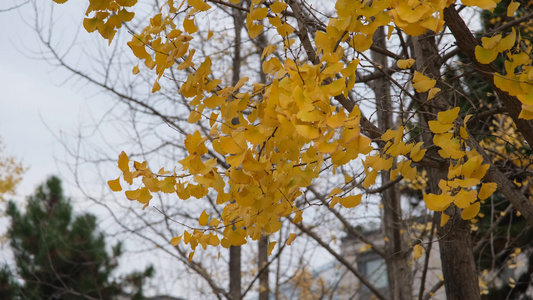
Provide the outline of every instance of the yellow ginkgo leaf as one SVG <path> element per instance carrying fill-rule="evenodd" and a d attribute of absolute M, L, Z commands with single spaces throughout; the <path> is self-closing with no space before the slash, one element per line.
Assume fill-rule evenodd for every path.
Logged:
<path fill-rule="evenodd" d="M 103 21 L 95 17 L 93 18 L 85 18 L 83 22 L 83 26 L 86 30 L 86 31 L 90 33 L 95 31 L 98 28 L 99 24 L 103 24 Z"/>
<path fill-rule="evenodd" d="M 473 218 L 476 217 L 479 212 L 480 208 L 480 203 L 478 202 L 476 202 L 471 205 L 463 209 L 462 213 L 461 211 L 461 216 L 463 220 L 468 220 Z"/>
<path fill-rule="evenodd" d="M 303 137 L 311 140 L 316 139 L 320 136 L 318 129 L 315 126 L 311 125 L 296 125 L 295 128 L 297 133 Z"/>
<path fill-rule="evenodd" d="M 233 183 L 240 184 L 249 184 L 254 181 L 253 180 L 252 177 L 251 177 L 246 174 L 245 174 L 243 170 L 232 170 L 230 173 L 230 178 Z"/>
<path fill-rule="evenodd" d="M 225 99 L 222 97 L 217 95 L 213 95 L 211 96 L 203 101 L 203 102 L 206 106 L 207 107 L 211 109 L 218 107 L 223 103 Z"/>
<path fill-rule="evenodd" d="M 186 32 L 190 34 L 195 33 L 198 29 L 196 25 L 195 24 L 194 19 L 190 18 L 186 18 L 183 22 L 183 27 Z"/>
<path fill-rule="evenodd" d="M 128 171 L 129 169 L 129 159 L 127 155 L 123 150 L 119 155 L 118 162 L 118 168 L 124 172 Z"/>
<path fill-rule="evenodd" d="M 351 195 L 344 197 L 340 199 L 339 203 L 346 208 L 352 208 L 360 204 L 361 203 L 362 195 L 360 194 L 358 195 Z"/>
<path fill-rule="evenodd" d="M 336 142 L 332 143 L 322 142 L 316 142 L 315 144 L 319 152 L 324 153 L 331 154 L 335 152 L 339 149 L 339 144 Z"/>
<path fill-rule="evenodd" d="M 421 93 L 426 92 L 435 86 L 436 82 L 436 80 L 431 79 L 428 77 L 417 71 L 415 71 L 413 78 L 413 87 L 417 92 Z"/>
<path fill-rule="evenodd" d="M 118 178 L 114 180 L 110 180 L 106 183 L 108 183 L 108 185 L 112 191 L 117 192 L 122 190 L 122 188 L 120 184 L 120 175 Z"/>
<path fill-rule="evenodd" d="M 415 62 L 415 60 L 411 58 L 407 59 L 405 59 L 399 60 L 397 62 L 397 66 L 401 69 L 407 69 L 411 67 Z"/>
<path fill-rule="evenodd" d="M 270 4 L 270 8 L 273 13 L 280 13 L 287 8 L 288 4 L 285 3 L 281 1 L 275 1 L 271 6 Z"/>
<path fill-rule="evenodd" d="M 161 87 L 158 81 L 155 81 L 153 85 L 152 90 L 151 92 L 154 93 L 160 90 L 161 88 Z"/>
<path fill-rule="evenodd" d="M 152 198 L 152 196 L 150 192 L 147 187 L 143 187 L 140 189 L 140 193 L 138 198 L 136 199 L 139 203 L 144 204 L 148 204 L 149 202 Z"/>
<path fill-rule="evenodd" d="M 271 241 L 273 242 L 269 242 L 268 247 L 268 251 L 267 251 L 269 256 L 271 255 L 274 248 L 277 243 L 276 241 Z"/>
<path fill-rule="evenodd" d="M 433 211 L 443 211 L 454 201 L 454 197 L 447 194 L 442 194 L 438 195 L 434 194 L 427 194 L 425 195 L 424 196 L 424 200 L 428 209 L 429 209 Z"/>
<path fill-rule="evenodd" d="M 336 207 L 334 206 L 337 204 L 338 204 L 341 198 L 337 196 L 334 196 L 331 201 L 329 207 L 330 208 Z"/>
<path fill-rule="evenodd" d="M 448 132 L 454 125 L 453 123 L 447 124 L 442 124 L 441 122 L 437 121 L 430 121 L 428 122 L 429 128 L 433 133 L 438 134 Z"/>
<path fill-rule="evenodd" d="M 440 225 L 441 227 L 445 226 L 445 225 L 448 221 L 450 217 L 450 216 L 444 213 L 442 213 L 441 216 Z"/>
<path fill-rule="evenodd" d="M 499 34 L 491 37 L 482 37 L 481 40 L 483 48 L 490 50 L 494 50 L 500 42 L 502 38 L 502 36 L 503 35 Z"/>
<path fill-rule="evenodd" d="M 484 200 L 491 196 L 497 189 L 497 184 L 493 182 L 489 183 L 482 183 L 481 187 L 478 194 L 478 197 L 480 200 Z"/>
<path fill-rule="evenodd" d="M 248 27 L 248 33 L 251 39 L 255 39 L 262 31 L 263 27 L 263 25 L 250 24 Z"/>
<path fill-rule="evenodd" d="M 419 244 L 418 244 L 413 247 L 414 262 L 415 261 L 419 258 L 420 258 L 424 251 L 421 245 Z"/>
<path fill-rule="evenodd" d="M 462 189 L 455 195 L 455 199 L 454 203 L 457 207 L 461 208 L 465 208 L 469 206 L 475 201 L 477 200 L 477 191 L 475 190 L 471 190 L 467 191 L 463 189 Z"/>
<path fill-rule="evenodd" d="M 377 176 L 377 172 L 376 170 L 372 170 L 372 171 L 368 173 L 362 184 L 364 188 L 368 188 L 375 183 L 375 181 Z"/>
<path fill-rule="evenodd" d="M 139 73 L 139 66 L 138 64 L 132 69 L 132 73 L 135 75 Z"/>
<path fill-rule="evenodd" d="M 518 8 L 519 8 L 520 4 L 519 2 L 511 1 L 512 2 L 508 5 L 507 12 L 507 17 L 512 17 L 515 13 Z"/>
<path fill-rule="evenodd" d="M 128 22 L 132 20 L 135 15 L 135 13 L 131 12 L 129 12 L 125 9 L 121 9 L 117 14 L 121 22 Z"/>
<path fill-rule="evenodd" d="M 276 45 L 275 44 L 271 44 L 267 46 L 266 46 L 263 51 L 261 56 L 261 60 L 262 60 L 266 57 L 267 57 L 275 51 L 276 47 Z"/>
<path fill-rule="evenodd" d="M 220 145 L 221 147 L 224 151 L 225 152 L 229 154 L 237 154 L 241 153 L 246 149 L 242 149 L 235 141 L 232 137 L 226 137 L 222 136 L 219 140 L 220 140 Z"/>
<path fill-rule="evenodd" d="M 177 246 L 180 242 L 182 238 L 182 236 L 177 236 L 179 237 L 173 237 L 170 241 L 171 245 L 173 246 Z"/>
<path fill-rule="evenodd" d="M 424 156 L 427 150 L 428 149 L 421 149 L 421 147 L 423 144 L 423 142 L 419 142 L 411 149 L 410 153 L 410 157 L 413 162 L 417 162 L 421 160 Z"/>
<path fill-rule="evenodd" d="M 397 131 L 390 129 L 388 129 L 381 137 L 382 140 L 384 141 L 388 141 L 392 139 L 397 135 Z"/>
<path fill-rule="evenodd" d="M 488 64 L 495 60 L 498 54 L 498 52 L 488 49 L 486 49 L 478 45 L 478 46 L 475 47 L 475 54 L 477 61 L 483 64 Z"/>
<path fill-rule="evenodd" d="M 466 6 L 476 6 L 480 8 L 492 11 L 497 5 L 497 3 L 500 1 L 490 0 L 461 0 L 462 3 Z"/>
<path fill-rule="evenodd" d="M 200 11 L 206 11 L 210 9 L 211 7 L 212 6 L 208 4 L 201 0 L 188 0 L 188 4 L 194 8 L 195 8 Z"/>
<path fill-rule="evenodd" d="M 141 193 L 139 189 L 135 190 L 127 191 L 126 190 L 125 195 L 129 200 L 135 200 L 139 197 Z"/>
<path fill-rule="evenodd" d="M 188 118 L 188 122 L 192 124 L 196 123 L 197 122 L 201 119 L 201 113 L 195 110 L 194 110 L 192 111 L 191 111 L 189 116 Z"/>
<path fill-rule="evenodd" d="M 455 108 L 445 111 L 439 112 L 437 118 L 440 123 L 445 124 L 452 124 L 458 116 L 460 109 L 459 107 L 453 107 Z"/>
<path fill-rule="evenodd" d="M 234 87 L 234 90 L 237 90 L 240 89 L 247 81 L 248 83 L 249 77 L 241 77 L 237 83 Z"/>
<path fill-rule="evenodd" d="M 511 49 L 514 45 L 516 41 L 516 32 L 513 26 L 512 31 L 512 33 L 508 35 L 499 42 L 495 49 L 495 51 L 500 52 L 500 53 Z"/>
<path fill-rule="evenodd" d="M 289 236 L 289 237 L 286 242 L 287 243 L 285 244 L 290 246 L 295 239 L 296 239 L 297 235 L 298 234 L 292 233 Z"/>
<path fill-rule="evenodd" d="M 519 115 L 519 118 L 527 120 L 529 120 L 533 119 L 533 105 L 528 105 L 522 104 L 522 109 Z"/>
<path fill-rule="evenodd" d="M 207 244 L 212 245 L 210 246 L 217 247 L 220 243 L 220 238 L 219 240 L 218 236 L 214 235 L 209 235 L 209 237 L 207 241 Z M 205 250 L 205 247 L 204 248 Z"/>
<path fill-rule="evenodd" d="M 206 212 L 206 210 L 204 210 L 201 214 L 199 218 L 199 225 L 202 226 L 206 226 L 208 223 L 209 216 Z"/>
<path fill-rule="evenodd" d="M 428 100 L 429 100 L 435 97 L 436 94 L 442 90 L 439 88 L 434 87 L 430 89 L 428 93 Z"/>
<path fill-rule="evenodd" d="M 355 34 L 353 38 L 352 43 L 354 49 L 359 52 L 364 52 L 369 49 L 373 42 L 372 36 L 368 36 L 364 34 Z"/>
<path fill-rule="evenodd" d="M 300 223 L 303 219 L 302 214 L 303 216 L 303 212 L 304 211 L 300 210 L 296 212 L 294 217 L 292 221 L 293 225 L 294 224 Z"/>

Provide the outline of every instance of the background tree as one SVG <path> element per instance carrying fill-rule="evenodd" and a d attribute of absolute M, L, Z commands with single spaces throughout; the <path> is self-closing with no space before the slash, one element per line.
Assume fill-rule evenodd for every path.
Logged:
<path fill-rule="evenodd" d="M 14 194 L 18 184 L 22 179 L 22 175 L 24 171 L 24 168 L 21 163 L 17 161 L 14 157 L 8 156 L 4 153 L 5 147 L 0 138 L 0 168 L 1 172 L 0 177 L 0 202 L 5 201 L 5 196 L 10 194 Z"/>
<path fill-rule="evenodd" d="M 50 177 L 45 184 L 39 187 L 34 195 L 29 198 L 25 212 L 21 213 L 14 202 L 8 202 L 7 215 L 12 219 L 8 232 L 8 237 L 16 264 L 15 278 L 24 280 L 18 296 L 25 299 L 47 299 L 51 298 L 72 299 L 111 299 L 119 295 L 127 295 L 135 299 L 144 299 L 142 286 L 153 273 L 153 269 L 149 268 L 142 272 L 133 274 L 124 280 L 118 280 L 112 277 L 112 272 L 118 267 L 118 260 L 121 254 L 121 244 L 119 243 L 112 247 L 112 253 L 108 254 L 104 237 L 97 229 L 97 218 L 91 214 L 73 215 L 72 207 L 68 199 L 64 198 L 60 180 L 56 177 Z"/>

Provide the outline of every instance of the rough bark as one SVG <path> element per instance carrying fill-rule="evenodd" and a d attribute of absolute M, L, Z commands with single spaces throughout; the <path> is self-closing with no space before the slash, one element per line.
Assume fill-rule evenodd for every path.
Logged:
<path fill-rule="evenodd" d="M 461 218 L 459 210 L 452 204 L 446 213 L 451 217 L 445 227 L 438 226 L 437 233 L 439 240 L 440 253 L 447 300 L 473 299 L 472 300 L 480 299 L 480 295 L 471 239 L 469 223 Z M 429 34 L 419 37 L 413 37 L 411 46 L 415 57 L 417 69 L 436 78 L 440 78 L 440 70 L 442 59 L 438 53 L 434 37 Z M 433 134 L 428 130 L 427 122 L 430 115 L 434 115 L 438 112 L 439 108 L 447 108 L 449 105 L 442 95 L 431 100 L 433 105 L 420 108 L 427 113 L 422 115 L 423 126 L 427 128 L 422 133 L 426 143 L 431 143 Z M 429 185 L 431 193 L 439 194 L 440 190 L 438 186 L 439 181 L 447 177 L 446 171 L 442 169 L 429 169 Z M 436 212 L 437 216 L 436 221 L 440 222 L 441 212 Z"/>
<path fill-rule="evenodd" d="M 268 259 L 268 236 L 262 235 L 258 244 L 258 269 L 260 273 L 259 276 L 259 300 L 269 300 L 269 282 Z"/>
<path fill-rule="evenodd" d="M 259 276 L 259 300 L 269 300 L 270 289 L 269 282 L 269 274 L 268 251 L 268 236 L 262 234 L 258 246 L 258 269 L 260 273 Z M 268 44 L 268 42 L 265 34 L 260 34 L 255 40 L 255 44 L 259 49 L 258 53 L 261 54 Z M 267 76 L 260 67 L 259 73 L 260 79 L 260 83 L 266 84 L 267 80 Z M 260 64 L 261 66 L 264 60 L 261 58 Z M 263 23 L 263 20 L 260 21 Z"/>
<path fill-rule="evenodd" d="M 229 295 L 231 299 L 236 300 L 241 298 L 241 246 L 231 246 L 230 249 L 229 268 L 230 278 L 229 276 L 230 281 L 229 285 L 230 291 Z"/>
<path fill-rule="evenodd" d="M 229 286 L 230 290 L 229 294 L 231 299 L 237 300 L 242 298 L 241 293 L 242 288 L 241 285 L 241 246 L 230 246 L 229 269 Z M 234 42 L 233 73 L 232 80 L 232 85 L 236 85 L 240 78 L 241 54 L 241 34 L 244 24 L 244 15 L 242 11 L 236 8 L 232 8 L 235 35 Z M 232 120 L 233 123 L 236 120 Z M 238 122 L 237 118 L 236 122 Z"/>
<path fill-rule="evenodd" d="M 405 229 L 404 223 L 402 219 L 401 194 L 397 185 L 393 184 L 382 193 L 383 215 L 383 228 L 385 236 L 390 240 L 386 245 L 386 261 L 389 286 L 389 294 L 391 299 L 400 300 L 405 300 L 412 299 L 412 273 L 407 261 L 407 247 L 402 229 Z M 386 77 L 382 77 L 371 82 L 370 86 L 373 90 L 376 98 L 376 105 L 378 120 L 378 127 L 382 132 L 394 127 L 392 111 L 391 86 L 390 82 Z M 374 35 L 374 45 L 386 50 L 386 45 L 384 28 L 380 27 Z M 383 54 L 376 51 L 372 51 L 372 58 L 384 70 L 388 69 L 387 57 Z M 384 186 L 390 183 L 390 172 L 382 172 L 381 177 L 382 185 Z"/>

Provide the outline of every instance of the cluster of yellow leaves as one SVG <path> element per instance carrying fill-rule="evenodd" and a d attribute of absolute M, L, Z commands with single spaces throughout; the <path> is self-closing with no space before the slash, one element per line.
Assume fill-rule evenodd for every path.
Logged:
<path fill-rule="evenodd" d="M 448 169 L 448 178 L 439 182 L 439 187 L 442 194 L 428 194 L 424 195 L 424 200 L 428 209 L 435 211 L 444 211 L 453 203 L 462 210 L 461 217 L 466 220 L 474 218 L 478 214 L 480 207 L 480 202 L 485 200 L 495 192 L 497 187 L 495 183 L 480 183 L 489 167 L 489 164 L 483 164 L 483 157 L 474 149 L 467 151 L 465 150 L 464 140 L 468 139 L 468 134 L 464 126 L 459 127 L 459 133 L 456 137 L 454 121 L 457 119 L 459 112 L 459 106 L 450 110 L 438 113 L 437 120 L 429 122 L 430 130 L 435 134 L 433 140 L 434 144 L 440 147 L 439 155 L 444 158 L 450 159 L 450 165 Z M 450 217 L 443 213 L 441 219 L 441 227 L 445 224 Z M 481 184 L 478 192 L 477 186 Z M 467 117 L 464 124 L 468 121 Z"/>
<path fill-rule="evenodd" d="M 390 180 L 394 180 L 400 174 L 405 178 L 411 180 L 415 180 L 417 169 L 415 166 L 411 166 L 411 163 L 420 161 L 424 156 L 427 150 L 420 147 L 424 144 L 422 142 L 414 143 L 405 143 L 403 140 L 404 130 L 404 126 L 399 126 L 398 130 L 389 129 L 380 137 L 386 143 L 381 153 L 374 156 L 367 156 L 363 163 L 366 176 L 362 184 L 363 188 L 368 188 L 375 183 L 377 176 L 380 171 L 390 171 Z M 409 157 L 410 159 L 405 158 L 393 167 L 393 159 L 400 156 Z"/>
<path fill-rule="evenodd" d="M 427 100 L 429 100 L 433 98 L 437 93 L 441 91 L 441 89 L 436 87 L 435 88 L 436 80 L 432 79 L 417 71 L 415 71 L 414 74 L 412 81 L 413 85 L 413 88 L 419 93 L 429 92 L 428 93 Z"/>
<path fill-rule="evenodd" d="M 22 175 L 25 170 L 21 163 L 17 162 L 14 157 L 4 156 L 4 147 L 0 139 L 0 154 L 3 154 L 0 157 L 0 201 L 4 201 L 4 194 L 11 194 L 15 192 L 15 188 L 22 179 Z"/>
<path fill-rule="evenodd" d="M 410 35 L 419 35 L 423 34 L 428 30 L 435 32 L 439 32 L 443 30 L 444 21 L 442 17 L 444 9 L 454 2 L 453 0 L 410 0 L 406 1 L 394 1 L 396 5 L 392 6 L 391 12 L 391 16 L 395 24 L 405 32 Z"/>
<path fill-rule="evenodd" d="M 418 172 L 417 173 L 414 180 L 409 179 L 405 178 L 402 181 L 403 184 L 399 187 L 402 189 L 402 188 L 406 188 L 410 190 L 421 191 L 425 190 L 427 186 L 428 182 L 428 177 L 427 172 L 424 168 L 422 171 Z"/>
<path fill-rule="evenodd" d="M 533 166 L 530 164 L 533 157 L 524 146 L 524 138 L 517 130 L 515 125 L 511 117 L 504 115 L 496 115 L 489 129 L 492 134 L 479 142 L 483 147 L 492 149 L 490 154 L 493 161 L 507 164 L 511 163 L 516 167 L 525 169 L 530 171 L 533 170 Z M 519 179 L 515 179 L 515 184 L 520 187 L 525 183 L 531 182 L 531 177 L 524 174 Z M 529 185 L 529 190 L 532 195 L 533 193 L 533 186 Z"/>
<path fill-rule="evenodd" d="M 526 52 L 519 51 L 516 53 L 507 52 L 507 59 L 504 63 L 506 72 L 505 76 L 496 72 L 494 75 L 494 82 L 498 88 L 509 93 L 512 96 L 516 96 L 522 105 L 522 110 L 519 117 L 528 120 L 533 119 L 533 66 L 531 66 L 532 60 L 529 54 L 531 53 L 533 46 L 529 46 Z"/>
<path fill-rule="evenodd" d="M 131 162 L 125 153 L 120 154 L 118 164 L 123 179 L 130 187 L 136 177 L 142 181 L 140 187 L 124 192 L 127 198 L 148 205 L 154 192 L 175 193 L 180 199 L 201 198 L 210 193 L 216 195 L 216 202 L 224 207 L 221 217 L 210 216 L 204 211 L 199 219 L 199 226 L 172 240 L 173 245 L 183 241 L 194 251 L 196 247 L 242 245 L 249 238 L 258 240 L 262 232 L 273 233 L 281 227 L 281 218 L 292 216 L 295 223 L 302 221 L 302 211 L 295 206 L 295 201 L 319 174 L 325 161 L 331 164 L 330 171 L 372 151 L 370 139 L 359 134 L 360 111 L 356 106 L 350 113 L 331 104 L 331 98 L 348 93 L 354 87 L 359 59 L 344 61 L 344 42 L 360 53 L 371 48 L 374 32 L 381 26 L 389 26 L 389 39 L 395 26 L 412 35 L 420 35 L 429 30 L 442 31 L 442 10 L 454 1 L 448 0 L 418 0 L 398 1 L 386 0 L 360 1 L 338 0 L 335 5 L 337 16 L 330 19 L 325 32 L 317 31 L 315 41 L 321 64 L 313 65 L 287 59 L 283 62 L 274 56 L 269 58 L 276 47 L 266 47 L 262 70 L 271 78 L 271 84 L 247 84 L 248 78 L 243 78 L 234 86 L 223 87 L 221 79 L 212 79 L 211 60 L 208 56 L 201 61 L 193 61 L 195 50 L 188 47 L 198 29 L 195 22 L 195 16 L 212 8 L 203 0 L 187 0 L 176 6 L 173 0 L 164 3 L 160 13 L 151 18 L 149 24 L 128 43 L 134 54 L 150 69 L 154 69 L 158 77 L 151 92 L 160 90 L 159 78 L 178 62 L 177 70 L 189 69 L 190 73 L 178 92 L 189 100 L 193 109 L 188 118 L 189 123 L 208 122 L 211 129 L 207 136 L 202 136 L 199 131 L 189 134 L 185 140 L 188 156 L 179 162 L 182 174 L 168 172 L 163 169 L 154 174 L 144 162 Z M 392 157 L 405 156 L 391 172 L 391 177 L 401 176 L 413 180 L 417 169 L 410 164 L 422 159 L 426 150 L 417 144 L 403 142 L 404 127 L 386 132 L 382 138 L 387 143 L 380 155 L 367 158 L 364 163 L 366 176 L 363 187 L 371 187 L 380 170 L 392 170 Z M 447 111 L 430 125 L 442 156 L 456 161 L 454 171 L 462 160 L 466 165 L 472 159 L 472 167 L 464 167 L 443 186 L 443 195 L 451 196 L 457 192 L 446 188 L 459 180 L 481 179 L 483 166 L 475 153 L 462 151 L 458 140 L 450 132 L 454 118 Z M 84 26 L 89 32 L 97 30 L 110 43 L 122 22 L 129 22 L 135 15 L 125 9 L 134 6 L 137 0 L 90 0 Z M 249 36 L 255 39 L 264 29 L 261 20 L 267 19 L 284 41 L 285 48 L 294 42 L 288 38 L 295 30 L 282 15 L 288 3 L 277 0 L 266 6 L 259 0 L 252 0 L 246 20 Z M 415 71 L 412 86 L 419 92 L 428 92 L 431 99 L 439 90 L 432 79 Z M 338 203 L 348 208 L 359 205 L 362 195 L 345 195 L 340 188 L 330 192 L 331 207 Z M 120 177 L 108 183 L 113 192 L 122 190 Z M 208 147 L 225 159 L 224 163 L 208 157 Z M 442 208 L 440 196 L 435 196 L 439 206 L 432 202 L 428 206 Z M 485 1 L 472 1 L 468 5 L 486 6 Z M 398 64 L 408 68 L 414 63 L 410 60 Z M 230 167 L 221 171 L 219 163 Z M 488 187 L 482 188 L 483 197 L 487 194 Z M 183 22 L 177 23 L 178 12 Z M 137 65 L 132 73 L 140 72 Z M 61 4 L 67 0 L 53 0 Z M 239 0 L 229 0 L 236 5 Z M 475 204 L 469 203 L 468 210 Z"/>
<path fill-rule="evenodd" d="M 519 117 L 528 120 L 533 119 L 533 70 L 532 61 L 530 54 L 533 49 L 528 39 L 522 38 L 521 34 L 516 32 L 513 26 L 511 33 L 504 36 L 501 32 L 489 37 L 484 37 L 481 39 L 482 45 L 476 46 L 475 51 L 476 58 L 480 63 L 487 64 L 493 62 L 501 53 L 505 59 L 504 64 L 505 70 L 505 74 L 501 74 L 497 72 L 494 75 L 494 83 L 500 89 L 507 92 L 512 96 L 516 96 L 522 104 L 522 110 Z M 508 7 L 507 14 L 508 17 L 513 16 L 521 4 L 513 1 Z"/>
<path fill-rule="evenodd" d="M 473 6 L 488 10 L 493 11 L 493 10 L 501 0 L 461 0 L 462 3 L 466 6 Z"/>
<path fill-rule="evenodd" d="M 279 230 L 281 226 L 280 218 L 294 214 L 293 222 L 301 222 L 303 213 L 293 203 L 302 194 L 301 189 L 309 186 L 314 178 L 318 177 L 325 160 L 329 159 L 333 165 L 332 170 L 357 158 L 359 154 L 367 154 L 372 150 L 370 139 L 360 134 L 360 110 L 356 107 L 349 114 L 343 109 L 331 105 L 330 98 L 345 92 L 349 75 L 355 73 L 356 61 L 345 65 L 341 63 L 332 63 L 322 71 L 320 65 L 298 64 L 289 59 L 283 64 L 273 58 L 266 62 L 264 67 L 272 78 L 272 83 L 266 86 L 256 85 L 252 92 L 238 92 L 248 80 L 244 78 L 235 86 L 215 89 L 206 86 L 206 74 L 210 74 L 210 61 L 208 57 L 182 86 L 180 92 L 193 100 L 189 104 L 196 109 L 190 114 L 189 122 L 194 123 L 204 119 L 208 120 L 211 127 L 209 136 L 202 136 L 199 131 L 189 134 L 185 140 L 188 156 L 179 162 L 184 173 L 169 175 L 161 169 L 156 175 L 147 168 L 146 163 L 133 162 L 133 171 L 129 171 L 129 160 L 123 152 L 119 157 L 119 167 L 126 182 L 131 185 L 133 178 L 142 177 L 142 187 L 125 193 L 128 198 L 147 205 L 153 192 L 176 193 L 181 199 L 202 198 L 210 192 L 216 193 L 217 204 L 224 206 L 221 218 L 213 218 L 207 224 L 201 215 L 200 225 L 212 231 L 223 228 L 220 244 L 224 247 L 246 244 L 246 238 L 259 239 L 262 231 L 270 234 Z M 206 239 L 206 230 L 196 230 L 191 233 L 191 240 L 183 238 L 184 242 L 191 242 L 192 251 L 196 246 L 195 241 L 215 244 L 215 238 L 211 235 Z M 358 205 L 361 201 L 361 195 L 347 195 L 340 197 L 331 193 L 335 201 L 348 208 Z M 223 172 L 218 169 L 218 160 L 203 157 L 208 153 L 207 142 L 213 150 L 222 156 L 230 167 Z M 108 183 L 114 191 L 120 190 L 120 178 Z M 334 77 L 339 72 L 347 75 L 348 79 Z M 204 114 L 205 109 L 213 109 L 210 115 Z M 253 97 L 260 93 L 262 100 Z M 269 70 L 268 62 L 274 65 Z M 238 117 L 238 123 L 233 122 Z"/>
<path fill-rule="evenodd" d="M 84 19 L 83 26 L 89 32 L 93 32 L 97 30 L 102 37 L 111 43 L 117 31 L 117 29 L 121 27 L 123 22 L 128 22 L 132 20 L 135 14 L 127 10 L 132 7 L 137 3 L 137 0 L 88 0 L 89 4 L 85 14 L 88 17 Z M 52 0 L 57 3 L 64 3 L 69 0 Z M 92 17 L 88 16 L 92 13 Z"/>
<path fill-rule="evenodd" d="M 424 237 L 427 232 L 432 230 L 436 231 L 436 228 L 434 228 L 432 222 L 427 222 L 422 224 L 420 223 L 414 222 L 410 227 L 410 231 L 409 229 L 410 234 L 414 239 L 419 240 L 420 240 L 420 238 Z M 418 260 L 421 257 L 425 250 L 421 244 L 420 243 L 413 246 L 413 257 L 414 261 Z"/>
<path fill-rule="evenodd" d="M 527 153 L 527 149 L 524 148 L 524 138 L 517 129 L 511 117 L 504 115 L 496 115 L 494 120 L 492 120 L 492 124 L 489 129 L 492 135 L 480 141 L 480 145 L 493 150 L 493 153 L 497 153 L 500 155 L 494 155 L 492 159 L 497 162 L 510 162 L 521 168 L 526 168 L 530 165 L 531 159 Z"/>

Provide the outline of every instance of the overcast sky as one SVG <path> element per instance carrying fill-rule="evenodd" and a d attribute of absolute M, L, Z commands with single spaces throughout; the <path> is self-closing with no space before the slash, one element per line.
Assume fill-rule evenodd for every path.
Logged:
<path fill-rule="evenodd" d="M 7 153 L 18 158 L 28 169 L 17 191 L 19 196 L 30 195 L 36 187 L 45 180 L 47 176 L 54 174 L 61 175 L 56 158 L 64 157 L 63 148 L 55 136 L 75 130 L 86 116 L 88 111 L 98 109 L 97 105 L 89 105 L 91 88 L 85 88 L 71 81 L 64 85 L 64 80 L 70 76 L 64 71 L 56 68 L 40 58 L 37 52 L 40 47 L 36 34 L 30 26 L 32 7 L 28 4 L 14 10 L 1 11 L 24 2 L 23 0 L 2 0 L 0 6 L 0 53 L 0 135 L 6 148 Z M 71 5 L 67 8 L 75 12 L 75 5 Z"/>

